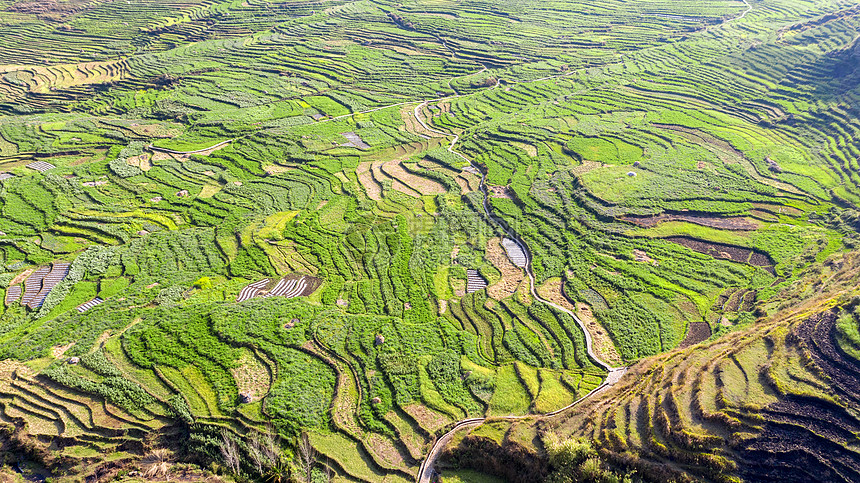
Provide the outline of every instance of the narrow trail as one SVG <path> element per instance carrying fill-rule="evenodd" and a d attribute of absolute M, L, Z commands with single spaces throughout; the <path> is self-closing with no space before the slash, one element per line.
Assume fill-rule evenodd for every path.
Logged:
<path fill-rule="evenodd" d="M 177 154 L 181 155 L 186 154 L 194 154 L 204 152 L 215 149 L 230 143 L 234 141 L 234 139 L 227 139 L 229 140 L 222 141 L 211 146 L 206 148 L 189 151 L 180 151 L 157 147 L 150 144 L 144 148 L 149 150 L 171 154 Z"/>
<path fill-rule="evenodd" d="M 536 300 L 571 316 L 583 331 L 585 338 L 588 357 L 596 364 L 608 372 L 607 378 L 602 383 L 587 394 L 565 407 L 542 415 L 493 417 L 496 420 L 521 420 L 538 417 L 551 417 L 566 411 L 592 396 L 617 382 L 626 371 L 627 367 L 614 367 L 604 361 L 594 353 L 592 338 L 585 324 L 571 311 L 566 308 L 540 297 L 537 292 L 535 278 L 532 267 L 532 255 L 527 245 L 504 221 L 493 214 L 489 204 L 486 183 L 486 173 L 469 158 L 453 148 L 461 137 L 457 134 L 444 132 L 431 127 L 420 117 L 420 110 L 429 103 L 442 99 L 425 100 L 417 105 L 413 112 L 415 119 L 425 130 L 444 136 L 453 138 L 446 151 L 460 157 L 481 173 L 481 179 L 479 187 L 483 197 L 483 207 L 485 215 L 494 223 L 501 228 L 508 238 L 514 241 L 524 253 L 526 258 L 525 271 L 528 276 L 531 295 Z M 436 440 L 420 467 L 417 479 L 418 483 L 429 483 L 435 471 L 435 463 L 442 451 L 458 431 L 481 424 L 489 418 L 469 418 L 457 422 L 452 429 Z M 461 94 L 444 98 L 447 99 L 461 97 Z M 498 79 L 493 89 L 499 86 L 500 82 Z"/>
<path fill-rule="evenodd" d="M 742 0 L 742 1 L 747 7 L 747 9 L 739 16 L 733 19 L 728 20 L 730 21 L 740 20 L 742 19 L 753 9 L 752 5 L 747 1 L 749 0 Z"/>
<path fill-rule="evenodd" d="M 587 355 L 596 365 L 607 371 L 607 377 L 601 384 L 580 398 L 565 407 L 543 414 L 493 417 L 492 420 L 505 420 L 512 421 L 552 417 L 566 412 L 584 401 L 618 382 L 627 371 L 627 367 L 614 367 L 596 355 L 593 349 L 593 340 L 584 322 L 573 312 L 538 295 L 536 288 L 536 281 L 532 266 L 532 254 L 525 242 L 501 219 L 494 215 L 490 207 L 486 184 L 486 173 L 469 158 L 454 149 L 460 138 L 458 134 L 441 131 L 430 127 L 421 117 L 419 113 L 422 108 L 432 102 L 438 102 L 468 96 L 475 93 L 461 94 L 451 86 L 452 77 L 446 84 L 454 94 L 422 101 L 410 100 L 318 120 L 311 125 L 341 120 L 360 114 L 365 114 L 402 106 L 417 104 L 413 112 L 416 121 L 427 131 L 446 137 L 453 137 L 446 151 L 459 157 L 482 174 L 479 187 L 483 197 L 483 207 L 485 215 L 519 246 L 526 258 L 525 271 L 529 278 L 530 292 L 534 299 L 572 317 L 582 330 L 585 337 Z M 490 418 L 483 417 L 465 419 L 458 422 L 447 432 L 436 440 L 420 466 L 417 479 L 418 483 L 430 483 L 438 457 L 457 432 L 483 423 Z M 178 151 L 155 147 L 151 143 L 146 149 L 173 154 L 193 154 L 207 151 L 246 137 L 247 134 L 235 139 L 228 139 L 207 148 L 191 151 Z M 578 71 L 574 71 L 522 81 L 509 81 L 510 84 L 523 84 L 567 77 Z M 725 20 L 721 25 L 743 19 L 754 7 L 746 0 L 741 0 L 747 8 L 737 17 Z M 482 65 L 482 70 L 459 77 L 477 75 L 489 69 Z M 497 77 L 495 85 L 486 89 L 494 89 L 500 86 L 501 80 Z M 356 379 L 357 388 L 361 391 L 361 387 Z M 456 55 L 452 51 L 452 58 Z M 265 128 L 269 130 L 277 128 Z"/>

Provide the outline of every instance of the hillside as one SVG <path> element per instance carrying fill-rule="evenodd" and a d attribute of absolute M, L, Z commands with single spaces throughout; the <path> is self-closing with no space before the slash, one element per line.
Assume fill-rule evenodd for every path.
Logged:
<path fill-rule="evenodd" d="M 857 329 L 860 324 L 860 263 L 856 255 L 836 262 L 777 299 L 780 310 L 767 320 L 704 345 L 638 363 L 618 386 L 583 406 L 577 415 L 551 421 L 548 430 L 590 438 L 608 459 L 620 462 L 632 458 L 644 474 L 681 472 L 697 480 L 725 481 L 856 481 L 860 475 L 856 445 L 858 381 L 860 374 Z"/>
<path fill-rule="evenodd" d="M 791 464 L 814 479 L 855 479 L 852 302 L 860 237 L 859 8 L 846 0 L 573 1 L 309 0 L 0 1 L 0 406 L 2 469 L 71 482 L 131 478 L 393 482 L 430 480 L 448 431 L 464 421 L 495 445 L 513 422 L 525 457 L 548 472 L 540 438 L 584 438 L 602 465 L 648 477 L 688 476 L 715 480 L 790 477 Z M 830 424 L 800 428 L 816 418 Z"/>
<path fill-rule="evenodd" d="M 617 475 L 632 474 L 647 481 L 857 481 L 858 475 L 856 444 L 858 381 L 860 366 L 857 331 L 860 324 L 860 259 L 856 254 L 829 260 L 824 269 L 814 271 L 775 298 L 776 313 L 721 338 L 686 349 L 681 349 L 635 363 L 617 384 L 581 404 L 575 412 L 520 422 L 491 421 L 473 430 L 460 446 L 449 450 L 448 458 L 466 463 L 473 447 L 502 445 L 494 451 L 534 452 L 530 458 L 554 481 L 584 481 L 585 467 L 569 464 L 565 458 L 577 445 L 590 444 L 593 459 Z M 513 470 L 514 480 L 524 470 Z M 482 467 L 487 470 L 500 472 L 500 468 Z"/>

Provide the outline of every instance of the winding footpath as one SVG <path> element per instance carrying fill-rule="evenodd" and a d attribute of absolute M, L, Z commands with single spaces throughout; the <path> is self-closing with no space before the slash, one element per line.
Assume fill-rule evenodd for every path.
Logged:
<path fill-rule="evenodd" d="M 753 8 L 751 4 L 746 0 L 742 0 L 743 2 L 747 7 L 747 9 L 739 16 L 729 20 L 730 21 L 740 20 L 744 18 Z"/>
<path fill-rule="evenodd" d="M 415 106 L 414 118 L 425 130 L 447 137 L 454 137 L 446 150 L 464 160 L 481 173 L 480 190 L 483 196 L 483 208 L 486 216 L 503 230 L 507 236 L 517 244 L 526 256 L 525 270 L 529 280 L 531 296 L 536 300 L 571 316 L 583 331 L 586 342 L 586 350 L 589 358 L 608 373 L 603 383 L 582 397 L 567 406 L 542 415 L 535 415 L 494 417 L 495 420 L 522 420 L 539 417 L 552 417 L 567 411 L 596 394 L 617 383 L 626 372 L 628 367 L 614 367 L 596 355 L 593 350 L 593 340 L 586 326 L 573 312 L 538 295 L 532 264 L 531 252 L 525 242 L 510 229 L 504 221 L 494 216 L 489 204 L 486 183 L 486 173 L 470 159 L 453 148 L 460 138 L 457 134 L 444 132 L 431 127 L 420 117 L 420 110 L 429 103 L 461 97 L 463 95 L 458 94 L 444 98 L 427 100 Z M 430 483 L 435 471 L 435 464 L 444 449 L 458 431 L 478 426 L 487 420 L 487 418 L 468 418 L 458 422 L 446 433 L 435 441 L 420 467 L 417 479 L 418 483 Z M 723 24 L 743 19 L 754 7 L 746 0 L 741 0 L 748 8 L 738 16 L 727 20 Z M 573 72 L 551 76 L 524 82 L 542 81 L 567 76 Z M 501 82 L 498 80 L 493 88 L 497 88 Z"/>
<path fill-rule="evenodd" d="M 532 268 L 532 258 L 531 253 L 524 241 L 511 230 L 504 221 L 496 217 L 491 211 L 486 185 L 486 173 L 470 159 L 453 148 L 460 138 L 457 134 L 444 132 L 431 127 L 420 117 L 420 110 L 430 102 L 438 101 L 442 99 L 426 100 L 416 106 L 413 113 L 417 122 L 427 131 L 444 136 L 453 138 L 446 151 L 460 157 L 481 173 L 481 179 L 479 187 L 483 197 L 483 208 L 486 216 L 504 231 L 506 235 L 518 245 L 525 255 L 526 259 L 525 270 L 529 280 L 531 296 L 537 301 L 552 307 L 571 316 L 583 331 L 586 342 L 586 351 L 589 357 L 594 363 L 608 372 L 607 378 L 602 383 L 587 394 L 565 407 L 542 415 L 508 416 L 492 418 L 498 420 L 520 420 L 538 417 L 551 417 L 566 411 L 592 396 L 617 382 L 626 371 L 627 367 L 614 367 L 600 358 L 594 351 L 592 338 L 585 324 L 571 310 L 544 299 L 537 294 L 535 278 Z M 458 431 L 482 424 L 488 418 L 469 418 L 457 422 L 452 429 L 436 440 L 420 467 L 417 479 L 418 483 L 429 483 L 435 471 L 435 463 L 443 450 Z M 443 99 L 453 99 L 462 96 L 454 95 Z M 494 88 L 500 86 L 498 79 Z"/>
<path fill-rule="evenodd" d="M 413 112 L 416 121 L 427 131 L 446 137 L 452 138 L 447 151 L 461 158 L 481 174 L 479 189 L 483 197 L 483 208 L 486 216 L 520 247 L 526 258 L 525 271 L 529 279 L 530 291 L 532 298 L 572 317 L 581 329 L 585 338 L 587 355 L 596 365 L 607 371 L 607 377 L 599 386 L 567 406 L 545 414 L 533 414 L 521 416 L 499 416 L 491 419 L 513 421 L 555 416 L 569 410 L 584 401 L 618 382 L 627 371 L 627 367 L 615 367 L 600 358 L 593 350 L 593 339 L 584 322 L 573 312 L 538 295 L 536 288 L 536 281 L 532 266 L 532 255 L 526 243 L 501 219 L 495 216 L 490 207 L 486 184 L 486 173 L 469 158 L 454 149 L 460 138 L 458 134 L 445 132 L 432 128 L 421 118 L 420 110 L 432 102 L 437 102 L 459 98 L 471 94 L 459 94 L 451 85 L 452 77 L 447 84 L 455 94 L 438 98 L 425 100 L 416 105 Z M 458 431 L 481 425 L 488 419 L 487 417 L 465 419 L 458 422 L 447 432 L 436 440 L 421 465 L 417 477 L 418 483 L 430 483 L 435 471 L 436 462 L 444 449 Z M 354 116 L 412 104 L 418 101 L 413 100 L 396 103 L 318 120 L 313 125 L 336 121 Z M 191 151 L 178 151 L 155 147 L 151 143 L 146 149 L 173 154 L 193 154 L 208 151 L 236 141 L 230 138 L 207 148 Z M 577 71 L 571 72 L 511 83 L 530 83 L 566 77 Z M 743 19 L 754 7 L 746 0 L 741 0 L 748 7 L 739 16 L 725 20 L 723 24 Z M 465 77 L 479 74 L 489 70 L 483 65 L 481 70 L 464 76 Z M 487 89 L 498 88 L 501 81 L 497 77 L 495 85 Z M 355 378 L 355 382 L 360 392 L 361 386 Z M 348 360 L 343 361 L 350 368 Z M 316 341 L 322 348 L 326 346 Z M 452 58 L 456 55 L 452 51 Z"/>
<path fill-rule="evenodd" d="M 145 149 L 150 149 L 148 150 L 172 154 L 176 154 L 180 155 L 189 154 L 194 154 L 209 151 L 220 147 L 230 143 L 234 141 L 234 139 L 229 139 L 215 144 L 209 147 L 201 149 L 189 151 L 180 151 L 157 147 L 150 143 Z"/>

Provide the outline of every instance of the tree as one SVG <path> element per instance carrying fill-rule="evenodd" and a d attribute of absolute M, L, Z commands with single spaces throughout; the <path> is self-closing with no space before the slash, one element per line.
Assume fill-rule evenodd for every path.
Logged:
<path fill-rule="evenodd" d="M 298 451 L 300 470 L 305 479 L 305 483 L 311 483 L 312 479 L 312 470 L 314 466 L 316 458 L 316 453 L 309 440 L 307 433 L 303 433 L 299 441 L 298 447 Z"/>
<path fill-rule="evenodd" d="M 279 467 L 281 460 L 281 444 L 279 439 L 273 428 L 269 427 L 265 432 L 255 432 L 249 439 L 249 456 L 261 476 L 268 474 L 273 469 Z"/>
<path fill-rule="evenodd" d="M 240 459 L 238 446 L 231 436 L 228 430 L 224 429 L 221 433 L 222 439 L 222 443 L 220 449 L 226 465 L 229 467 L 234 474 L 238 474 L 240 467 Z"/>

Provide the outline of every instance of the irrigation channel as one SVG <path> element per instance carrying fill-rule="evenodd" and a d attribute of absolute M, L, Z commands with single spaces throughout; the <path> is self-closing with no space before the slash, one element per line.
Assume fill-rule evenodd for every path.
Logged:
<path fill-rule="evenodd" d="M 595 394 L 616 383 L 626 371 L 627 367 L 614 367 L 601 359 L 594 353 L 592 338 L 585 325 L 573 312 L 538 295 L 532 265 L 531 253 L 525 242 L 509 227 L 505 221 L 495 216 L 490 208 L 486 182 L 486 173 L 469 158 L 453 148 L 459 140 L 459 135 L 440 131 L 429 126 L 420 116 L 420 110 L 434 99 L 422 102 L 416 106 L 413 113 L 416 120 L 425 130 L 444 136 L 453 138 L 447 149 L 451 153 L 463 159 L 482 174 L 479 187 L 483 197 L 483 209 L 487 218 L 501 228 L 508 238 L 514 241 L 524 253 L 526 261 L 524 269 L 529 279 L 530 291 L 533 299 L 571 316 L 583 331 L 586 342 L 586 350 L 589 358 L 609 373 L 603 383 L 582 397 L 565 407 L 542 415 L 508 416 L 494 417 L 495 420 L 521 420 L 539 416 L 550 417 L 566 411 Z M 420 467 L 417 479 L 418 483 L 429 483 L 435 471 L 435 464 L 441 452 L 458 431 L 482 424 L 488 418 L 469 418 L 457 422 L 452 429 L 436 440 Z M 500 81 L 498 79 L 494 88 L 499 86 Z M 459 94 L 445 99 L 460 97 Z"/>

